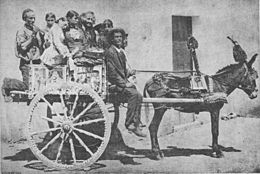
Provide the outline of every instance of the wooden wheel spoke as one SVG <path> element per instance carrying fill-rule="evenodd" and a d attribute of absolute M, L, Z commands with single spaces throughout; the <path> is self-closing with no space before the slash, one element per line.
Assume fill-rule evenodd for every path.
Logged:
<path fill-rule="evenodd" d="M 42 97 L 42 98 L 46 104 L 50 107 L 52 111 L 54 111 L 57 116 L 61 116 L 60 115 L 56 110 L 48 101 L 45 97 Z"/>
<path fill-rule="evenodd" d="M 50 122 L 55 123 L 60 125 L 61 123 L 62 122 L 56 121 L 47 117 L 41 117 L 41 118 Z"/>
<path fill-rule="evenodd" d="M 77 123 L 74 123 L 73 126 L 87 125 L 93 123 L 104 121 L 106 120 L 103 118 L 98 118 L 100 119 L 89 120 Z"/>
<path fill-rule="evenodd" d="M 103 141 L 104 139 L 104 138 L 100 136 L 95 134 L 81 129 L 73 128 L 73 130 L 75 130 L 86 135 L 93 137 L 97 139 L 99 139 Z"/>
<path fill-rule="evenodd" d="M 72 138 L 70 137 L 69 139 L 70 147 L 72 155 L 72 157 L 75 164 L 76 162 L 76 156 L 75 152 L 74 145 Z"/>
<path fill-rule="evenodd" d="M 61 154 L 61 151 L 63 147 L 64 142 L 64 138 L 62 138 L 62 141 L 59 147 L 58 151 L 55 162 L 57 163 L 59 158 Z M 65 136 L 65 135 L 64 134 L 64 136 Z"/>
<path fill-rule="evenodd" d="M 55 131 L 61 129 L 61 127 L 57 127 L 55 128 L 51 128 L 44 130 L 36 132 L 32 132 L 31 135 L 31 136 L 42 133 L 50 132 Z"/>
<path fill-rule="evenodd" d="M 49 145 L 50 145 L 56 141 L 54 140 L 56 140 L 60 137 L 61 133 L 61 132 L 58 134 L 49 142 L 40 150 L 41 153 L 49 147 Z"/>
<path fill-rule="evenodd" d="M 79 142 L 91 156 L 95 155 L 93 153 L 86 145 L 81 139 L 74 131 L 73 134 L 75 137 Z"/>
<path fill-rule="evenodd" d="M 62 93 L 60 93 L 61 104 L 63 109 L 62 109 L 66 118 L 67 118 L 67 112 L 65 104 Z"/>
<path fill-rule="evenodd" d="M 72 110 L 70 115 L 72 116 L 70 117 L 73 117 L 76 107 L 79 96 L 79 94 L 76 94 L 75 100 L 74 101 Z"/>
<path fill-rule="evenodd" d="M 96 102 L 93 102 L 91 103 L 79 114 L 73 119 L 73 122 L 77 121 L 78 119 L 90 109 L 91 109 L 94 104 L 96 104 Z"/>

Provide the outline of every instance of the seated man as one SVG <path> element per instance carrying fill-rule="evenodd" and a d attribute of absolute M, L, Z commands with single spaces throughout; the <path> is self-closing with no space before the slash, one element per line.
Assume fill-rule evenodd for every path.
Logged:
<path fill-rule="evenodd" d="M 10 95 L 10 90 L 16 90 L 23 91 L 28 89 L 29 85 L 29 69 L 30 69 L 29 65 L 31 62 L 35 64 L 39 64 L 40 62 L 39 58 L 41 51 L 40 47 L 41 43 L 40 34 L 41 30 L 34 25 L 35 20 L 35 16 L 34 11 L 30 9 L 25 9 L 22 14 L 22 18 L 25 22 L 24 26 L 19 30 L 17 32 L 16 36 L 16 40 L 15 51 L 16 57 L 20 58 L 20 65 L 19 67 L 22 74 L 23 80 L 24 81 L 22 81 L 15 79 L 5 78 L 3 84 L 2 89 L 2 93 L 5 98 L 5 101 L 10 101 L 11 99 L 9 95 Z"/>
<path fill-rule="evenodd" d="M 116 85 L 116 89 L 119 93 L 127 98 L 128 105 L 127 110 L 127 114 L 125 124 L 126 128 L 134 133 L 138 136 L 144 137 L 146 136 L 141 130 L 141 120 L 140 122 L 141 108 L 142 96 L 137 90 L 134 84 L 128 81 L 128 78 L 131 74 L 126 67 L 127 67 L 126 62 L 126 56 L 123 50 L 122 51 L 123 43 L 125 36 L 125 31 L 122 29 L 112 29 L 108 35 L 108 41 L 110 42 L 111 46 L 107 49 L 105 53 L 105 57 L 107 62 L 107 70 L 108 80 L 111 84 Z"/>

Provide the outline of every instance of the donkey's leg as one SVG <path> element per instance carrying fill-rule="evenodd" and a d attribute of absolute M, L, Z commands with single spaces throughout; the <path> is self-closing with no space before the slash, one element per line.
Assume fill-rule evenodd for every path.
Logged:
<path fill-rule="evenodd" d="M 149 126 L 149 129 L 151 141 L 152 151 L 152 155 L 155 160 L 159 160 L 163 158 L 164 157 L 163 153 L 160 149 L 157 135 L 159 126 L 163 116 L 166 110 L 165 108 L 161 108 L 159 109 L 155 109 L 153 118 Z"/>
<path fill-rule="evenodd" d="M 217 110 L 210 111 L 211 117 L 211 123 L 212 139 L 212 147 L 213 151 L 212 156 L 218 158 L 223 157 L 223 154 L 220 149 L 218 145 L 219 126 L 219 114 L 220 110 L 219 109 L 215 109 Z"/>

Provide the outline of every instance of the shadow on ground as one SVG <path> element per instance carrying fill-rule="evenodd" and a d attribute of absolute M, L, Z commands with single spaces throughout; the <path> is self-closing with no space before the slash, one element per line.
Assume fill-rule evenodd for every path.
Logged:
<path fill-rule="evenodd" d="M 112 132 L 111 137 L 106 149 L 98 161 L 100 162 L 104 160 L 116 160 L 120 161 L 123 165 L 141 165 L 133 159 L 140 158 L 146 158 L 153 159 L 154 157 L 151 153 L 151 149 L 137 149 L 127 146 L 124 141 L 121 133 L 118 128 Z M 186 156 L 199 155 L 203 155 L 211 157 L 212 153 L 211 146 L 207 149 L 199 149 L 181 148 L 174 146 L 168 146 L 167 149 L 162 149 L 165 157 Z M 29 148 L 24 149 L 12 156 L 7 156 L 3 158 L 4 160 L 19 161 L 27 161 L 38 160 L 34 155 Z M 42 164 L 42 162 L 34 162 L 23 167 L 39 170 L 49 171 L 48 167 Z M 228 147 L 220 146 L 221 150 L 224 152 L 241 152 L 241 150 L 236 149 L 232 147 Z M 100 168 L 107 167 L 103 164 L 95 163 L 89 167 L 89 170 L 92 170 Z"/>
<path fill-rule="evenodd" d="M 111 139 L 108 145 L 106 150 L 102 156 L 100 160 L 119 160 L 121 163 L 126 164 L 138 165 L 139 163 L 134 162 L 134 158 L 148 158 L 153 160 L 154 158 L 153 154 L 152 154 L 150 149 L 137 149 L 130 147 L 129 147 L 125 144 L 121 134 L 119 130 L 116 130 L 111 137 Z M 212 150 L 210 145 L 208 149 L 197 149 L 183 148 L 179 148 L 175 146 L 168 146 L 167 149 L 162 149 L 163 152 L 165 157 L 186 156 L 199 155 L 203 155 L 207 156 L 212 157 Z M 233 147 L 226 147 L 219 145 L 220 149 L 224 152 L 240 152 L 242 151 Z"/>
<path fill-rule="evenodd" d="M 24 167 L 37 170 L 42 170 L 46 172 L 62 171 L 63 170 L 54 169 L 56 168 L 51 168 L 45 165 L 41 162 L 34 162 L 32 163 L 26 164 Z M 106 165 L 98 163 L 95 163 L 90 166 L 86 168 L 75 169 L 73 170 L 74 172 L 76 171 L 80 172 L 78 171 L 88 171 L 95 170 L 101 168 L 106 167 Z M 67 169 L 66 172 L 68 171 Z"/>
<path fill-rule="evenodd" d="M 28 161 L 37 160 L 37 159 L 31 151 L 30 148 L 25 148 L 27 149 L 23 149 L 19 152 L 12 156 L 7 156 L 3 158 L 4 160 L 19 161 Z"/>
<path fill-rule="evenodd" d="M 260 118 L 260 107 L 255 107 L 251 109 L 247 115 L 247 117 L 254 118 Z"/>
<path fill-rule="evenodd" d="M 212 157 L 212 150 L 211 148 L 207 149 L 197 149 L 183 148 L 179 148 L 175 146 L 168 146 L 167 149 L 162 149 L 163 154 L 164 152 L 164 157 L 171 157 L 186 156 L 199 155 L 203 155 L 207 156 Z M 143 156 L 152 160 L 154 159 L 154 157 L 150 149 L 143 149 L 141 150 L 132 148 L 127 151 L 126 150 L 127 155 L 132 156 L 136 155 L 137 156 Z M 241 150 L 236 149 L 232 147 L 226 147 L 220 146 L 221 150 L 224 152 L 241 152 Z"/>
<path fill-rule="evenodd" d="M 129 157 L 129 153 L 128 155 L 124 155 L 124 153 L 119 153 L 122 152 L 126 152 L 130 151 L 133 152 L 135 148 L 131 148 L 126 145 L 122 137 L 122 135 L 119 129 L 117 128 L 111 135 L 110 140 L 105 151 L 100 158 L 99 161 L 106 160 L 118 160 L 123 164 L 139 165 L 140 163 L 134 162 L 134 158 L 139 157 L 137 156 L 132 155 L 132 157 Z M 21 150 L 15 154 L 11 156 L 7 156 L 3 158 L 4 160 L 19 161 L 27 161 L 32 163 L 27 163 L 24 167 L 33 169 L 37 170 L 52 171 L 58 171 L 56 170 L 48 167 L 41 162 L 32 162 L 30 161 L 37 160 L 37 159 L 32 152 L 30 148 L 26 148 Z M 106 165 L 98 163 L 94 163 L 87 169 L 83 169 L 86 170 L 92 170 L 105 167 Z M 50 152 L 47 152 L 47 154 L 51 154 L 52 155 L 57 153 L 53 151 L 53 148 L 57 150 L 58 146 L 54 145 L 56 146 L 50 147 L 51 148 Z M 75 157 L 78 159 L 81 159 L 80 155 Z M 45 144 L 44 141 L 41 144 L 42 147 Z M 143 158 L 146 156 L 142 156 Z"/>

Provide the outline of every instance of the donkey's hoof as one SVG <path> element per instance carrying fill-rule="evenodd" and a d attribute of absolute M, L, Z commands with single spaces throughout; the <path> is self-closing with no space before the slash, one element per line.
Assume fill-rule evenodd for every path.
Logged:
<path fill-rule="evenodd" d="M 215 158 L 220 158 L 224 157 L 224 154 L 220 151 L 216 152 L 214 152 L 210 155 Z"/>
<path fill-rule="evenodd" d="M 158 151 L 156 152 L 152 152 L 151 157 L 153 160 L 162 160 L 164 157 L 164 155 L 162 151 Z"/>

